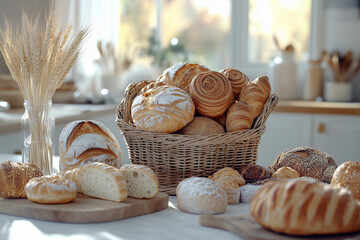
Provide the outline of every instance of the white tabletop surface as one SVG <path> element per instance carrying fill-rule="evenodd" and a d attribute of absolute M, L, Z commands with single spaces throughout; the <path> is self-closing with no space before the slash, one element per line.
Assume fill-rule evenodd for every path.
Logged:
<path fill-rule="evenodd" d="M 221 240 L 225 239 L 229 240 L 236 239 L 240 239 L 235 235 L 227 231 L 201 226 L 199 223 L 199 215 L 186 213 L 178 210 L 175 196 L 169 196 L 169 205 L 167 209 L 154 213 L 122 220 L 103 223 L 81 224 L 52 222 L 0 214 L 0 240 L 17 240 L 28 239 L 45 240 L 61 239 L 84 240 L 111 240 L 154 239 L 159 240 L 164 239 L 168 240 L 175 239 L 192 239 Z M 249 204 L 242 203 L 237 205 L 229 205 L 225 214 L 230 215 L 249 214 Z M 10 160 L 19 161 L 21 156 L 0 154 L 0 161 Z"/>

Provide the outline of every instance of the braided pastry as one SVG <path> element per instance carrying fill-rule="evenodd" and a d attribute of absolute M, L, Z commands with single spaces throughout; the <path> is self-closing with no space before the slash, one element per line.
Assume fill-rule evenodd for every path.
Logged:
<path fill-rule="evenodd" d="M 27 184 L 29 180 L 35 177 L 38 177 L 43 175 L 40 169 L 36 165 L 32 164 L 17 163 L 10 161 L 0 162 L 0 198 L 25 198 L 26 194 L 24 190 L 25 185 Z"/>
<path fill-rule="evenodd" d="M 220 71 L 220 73 L 224 74 L 227 77 L 231 84 L 235 100 L 236 99 L 237 99 L 240 93 L 244 87 L 249 81 L 249 79 L 247 75 L 246 75 L 242 72 L 236 69 L 232 68 L 228 68 Z"/>
<path fill-rule="evenodd" d="M 253 120 L 249 107 L 249 105 L 245 102 L 240 101 L 233 104 L 228 110 L 226 120 L 226 131 L 229 132 L 239 131 L 241 130 L 250 129 L 252 125 Z"/>
<path fill-rule="evenodd" d="M 203 116 L 212 117 L 217 117 L 222 116 L 233 102 L 234 100 L 230 81 L 222 74 L 218 72 L 214 71 L 210 71 L 196 75 L 191 82 L 190 87 L 190 94 L 195 104 L 197 112 Z"/>

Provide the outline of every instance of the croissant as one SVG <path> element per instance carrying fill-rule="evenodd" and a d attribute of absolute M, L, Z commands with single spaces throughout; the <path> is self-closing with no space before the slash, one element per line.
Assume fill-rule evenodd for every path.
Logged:
<path fill-rule="evenodd" d="M 29 180 L 35 177 L 38 177 L 43 175 L 40 169 L 36 165 L 27 163 L 17 163 L 10 161 L 7 161 L 0 163 L 0 198 L 25 198 L 26 194 L 24 190 L 25 185 L 27 184 Z"/>
<path fill-rule="evenodd" d="M 244 87 L 249 81 L 249 79 L 247 75 L 246 75 L 242 72 L 236 69 L 232 68 L 228 68 L 220 71 L 220 73 L 224 74 L 228 79 L 230 81 L 235 99 L 237 99 L 241 91 Z"/>
<path fill-rule="evenodd" d="M 246 102 L 241 101 L 233 104 L 228 110 L 226 120 L 226 131 L 229 132 L 239 131 L 241 130 L 250 129 L 253 121 L 253 119 L 250 111 L 249 106 Z"/>
<path fill-rule="evenodd" d="M 195 76 L 199 73 L 210 71 L 210 69 L 202 65 L 182 62 L 180 62 L 165 70 L 162 75 L 158 77 L 157 82 L 163 82 L 169 85 L 175 86 L 180 88 L 186 91 L 187 92 L 189 92 L 189 86 L 194 76 Z"/>
<path fill-rule="evenodd" d="M 241 101 L 248 103 L 250 110 L 251 113 L 254 119 L 259 116 L 262 111 L 264 103 L 265 103 L 270 94 L 271 90 L 271 86 L 270 86 L 268 78 L 265 76 L 261 76 L 253 81 L 248 83 L 243 89 L 241 92 L 238 100 Z"/>
<path fill-rule="evenodd" d="M 227 110 L 234 100 L 230 81 L 222 74 L 218 72 L 214 71 L 210 71 L 196 75 L 191 82 L 189 90 L 190 90 L 190 94 L 195 104 L 196 109 L 198 113 L 204 116 L 211 117 L 218 117 L 223 115 Z"/>

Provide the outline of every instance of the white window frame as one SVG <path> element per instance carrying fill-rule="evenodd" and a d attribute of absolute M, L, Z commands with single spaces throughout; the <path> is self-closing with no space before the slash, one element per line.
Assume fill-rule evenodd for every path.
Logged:
<path fill-rule="evenodd" d="M 233 67 L 243 71 L 252 79 L 254 79 L 258 76 L 263 75 L 267 75 L 268 69 L 267 63 L 258 63 L 250 62 L 248 56 L 249 42 L 248 44 L 249 34 L 248 28 L 249 20 L 249 0 L 232 0 L 231 13 L 231 31 L 230 36 L 231 40 L 230 42 L 232 51 L 230 53 L 230 62 Z M 324 24 L 324 0 L 312 0 L 311 7 L 311 21 L 309 45 L 309 56 L 311 59 L 316 58 L 320 58 L 324 43 L 323 39 L 324 33 L 323 22 Z"/>

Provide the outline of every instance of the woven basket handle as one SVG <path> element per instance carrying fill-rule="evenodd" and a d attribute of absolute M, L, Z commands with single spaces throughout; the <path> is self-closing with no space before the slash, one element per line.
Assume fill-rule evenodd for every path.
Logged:
<path fill-rule="evenodd" d="M 271 94 L 268 98 L 263 107 L 263 109 L 261 113 L 257 118 L 254 123 L 252 127 L 254 129 L 261 127 L 265 127 L 265 124 L 267 119 L 276 106 L 279 100 L 279 99 L 278 95 L 274 94 Z"/>
<path fill-rule="evenodd" d="M 137 83 L 132 83 L 128 85 L 125 91 L 125 96 L 122 100 L 118 107 L 117 111 L 117 115 L 118 119 L 122 119 L 126 122 L 128 123 L 132 123 L 131 112 L 131 106 L 134 99 L 137 95 L 140 90 L 147 85 L 153 81 L 148 81 L 144 80 Z"/>

